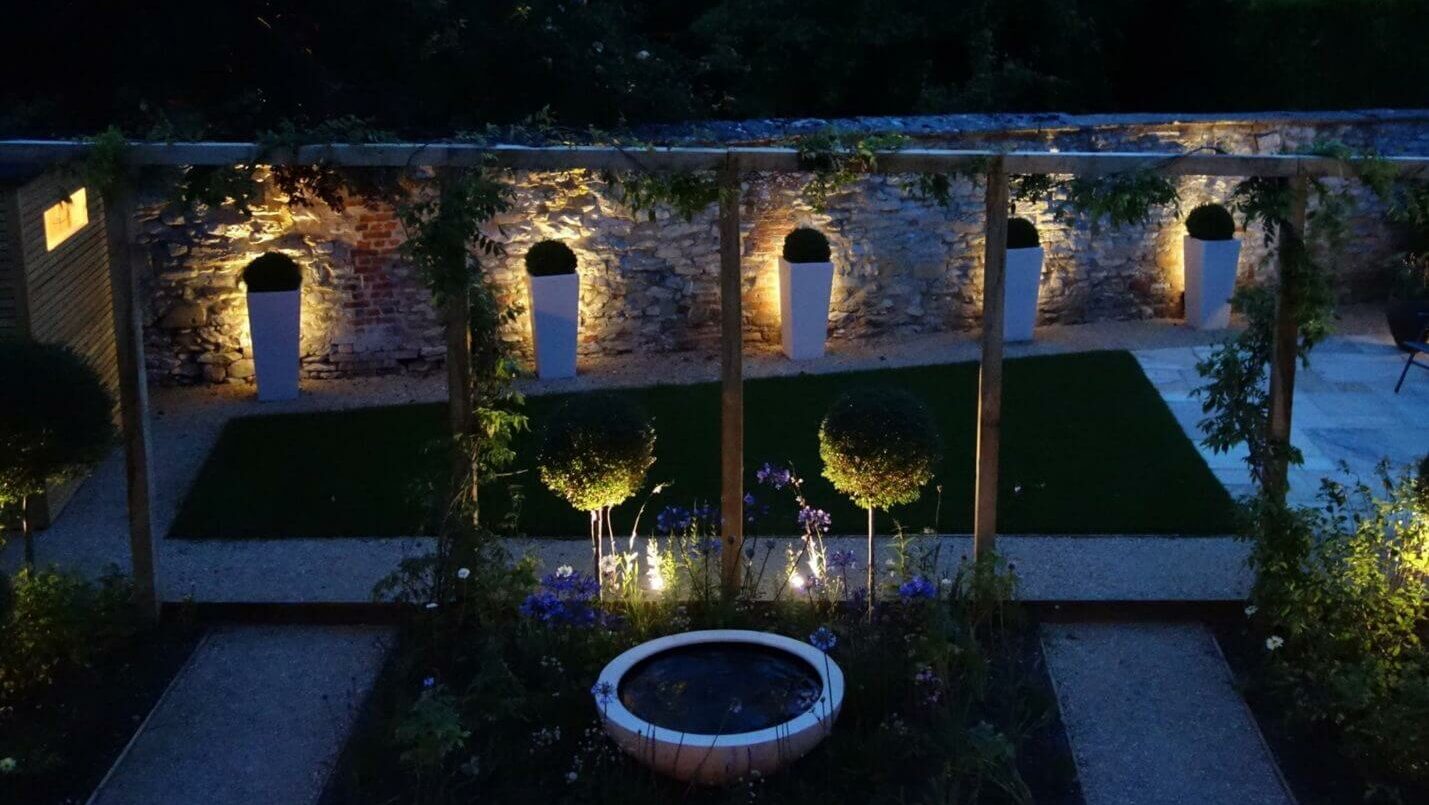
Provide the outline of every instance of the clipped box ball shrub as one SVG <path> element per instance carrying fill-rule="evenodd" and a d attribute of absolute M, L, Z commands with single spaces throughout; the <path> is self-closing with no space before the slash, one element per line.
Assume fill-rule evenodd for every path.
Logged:
<path fill-rule="evenodd" d="M 830 261 L 831 250 L 827 239 L 820 231 L 805 227 L 793 230 L 785 238 L 783 250 L 783 258 L 791 264 L 814 263 L 826 263 Z"/>
<path fill-rule="evenodd" d="M 286 255 L 275 252 L 268 252 L 255 259 L 244 269 L 242 277 L 249 293 L 266 293 L 292 291 L 301 288 L 302 272 L 296 261 Z"/>
<path fill-rule="evenodd" d="M 869 511 L 867 557 L 869 602 L 871 607 L 874 595 L 873 511 L 915 501 L 934 474 L 941 457 L 941 439 L 931 412 L 918 398 L 900 389 L 868 388 L 848 392 L 835 401 L 823 420 L 819 432 L 819 454 L 824 466 L 823 474 L 835 488 Z"/>
<path fill-rule="evenodd" d="M 103 458 L 115 438 L 112 398 L 96 372 L 84 359 L 67 347 L 30 341 L 0 339 L 0 420 L 0 513 L 11 509 L 21 522 L 27 561 L 33 561 L 33 547 L 26 511 L 30 498 L 43 493 L 50 484 L 63 482 L 79 475 Z"/>
<path fill-rule="evenodd" d="M 1040 245 L 1040 240 L 1037 230 L 1030 220 L 1022 218 L 1012 218 L 1008 220 L 1006 248 L 1011 249 L 1034 248 Z"/>
<path fill-rule="evenodd" d="M 573 251 L 563 243 L 553 240 L 546 240 L 537 243 L 528 250 L 525 259 L 526 268 L 529 275 L 538 277 L 566 275 L 576 273 L 577 259 Z"/>
<path fill-rule="evenodd" d="M 1222 241 L 1234 239 L 1235 224 L 1231 213 L 1224 207 L 1218 204 L 1210 203 L 1195 207 L 1186 218 L 1187 233 L 1192 237 L 1204 241 Z"/>
<path fill-rule="evenodd" d="M 599 394 L 572 399 L 557 409 L 546 426 L 538 456 L 539 475 L 550 490 L 579 510 L 598 511 L 619 504 L 637 492 L 654 460 L 655 431 L 646 415 L 622 396 Z"/>

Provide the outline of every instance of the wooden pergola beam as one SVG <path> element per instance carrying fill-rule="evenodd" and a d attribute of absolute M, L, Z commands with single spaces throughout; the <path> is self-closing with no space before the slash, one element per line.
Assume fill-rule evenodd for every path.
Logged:
<path fill-rule="evenodd" d="M 743 172 L 798 172 L 801 168 L 796 149 L 784 147 L 659 147 L 482 145 L 455 143 L 326 144 L 304 146 L 296 150 L 265 149 L 255 143 L 195 142 L 155 143 L 134 142 L 127 157 L 135 166 L 199 166 L 326 164 L 360 167 L 473 167 L 488 165 L 527 170 L 567 170 L 718 171 L 724 168 L 726 155 L 735 155 Z M 1306 155 L 1250 155 L 1209 153 L 1008 151 L 911 148 L 880 154 L 872 171 L 879 173 L 983 172 L 990 160 L 1001 158 L 1008 174 L 1040 173 L 1097 176 L 1147 168 L 1166 175 L 1296 177 L 1348 177 L 1353 174 L 1342 160 Z M 91 146 L 84 141 L 0 140 L 0 163 L 47 164 L 81 159 Z M 1403 175 L 1429 177 L 1429 157 L 1406 156 L 1384 158 Z"/>

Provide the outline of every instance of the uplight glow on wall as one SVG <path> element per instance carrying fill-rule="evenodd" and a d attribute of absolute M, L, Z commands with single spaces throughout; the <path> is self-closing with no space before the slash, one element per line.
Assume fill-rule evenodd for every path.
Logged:
<path fill-rule="evenodd" d="M 81 187 L 67 198 L 47 208 L 43 214 L 44 228 L 47 251 L 52 251 L 78 231 L 89 223 L 86 188 Z"/>

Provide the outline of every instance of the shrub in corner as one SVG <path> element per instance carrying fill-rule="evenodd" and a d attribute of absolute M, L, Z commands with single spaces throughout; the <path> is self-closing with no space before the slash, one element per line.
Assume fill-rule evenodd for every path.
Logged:
<path fill-rule="evenodd" d="M 74 478 L 102 459 L 115 438 L 112 398 L 97 373 L 84 359 L 67 347 L 24 340 L 0 340 L 0 412 L 0 513 L 13 509 L 19 517 L 27 561 L 33 561 L 33 545 L 30 538 L 29 519 L 25 514 L 30 498 L 43 493 L 49 485 Z"/>
<path fill-rule="evenodd" d="M 829 263 L 831 252 L 827 238 L 820 232 L 812 228 L 802 227 L 791 231 L 785 238 L 783 250 L 783 258 L 791 264 L 812 263 Z"/>

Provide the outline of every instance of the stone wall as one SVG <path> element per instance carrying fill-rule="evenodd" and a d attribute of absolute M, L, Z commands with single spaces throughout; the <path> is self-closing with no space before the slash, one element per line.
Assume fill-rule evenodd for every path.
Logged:
<path fill-rule="evenodd" d="M 157 204 L 144 209 L 139 231 L 152 256 L 146 338 L 151 376 L 159 382 L 243 382 L 252 376 L 245 307 L 238 279 L 243 265 L 266 250 L 283 251 L 304 265 L 303 364 L 307 377 L 433 370 L 444 355 L 442 332 L 425 287 L 397 253 L 402 233 L 393 211 L 352 204 L 341 214 L 321 207 L 291 209 L 274 191 L 249 220 L 223 209 L 182 217 Z M 826 210 L 816 213 L 801 201 L 797 175 L 753 175 L 744 184 L 742 221 L 746 335 L 750 350 L 778 349 L 777 261 L 784 235 L 797 225 L 813 225 L 829 235 L 837 266 L 829 336 L 837 340 L 975 328 L 981 311 L 983 190 L 972 178 L 954 181 L 952 204 L 945 209 L 910 197 L 905 176 L 869 176 L 831 198 Z M 502 300 L 525 307 L 524 253 L 546 237 L 562 240 L 577 253 L 582 278 L 580 355 L 587 357 L 643 352 L 714 349 L 719 337 L 717 211 L 712 207 L 688 221 L 661 209 L 653 222 L 631 214 L 597 173 L 515 173 L 512 210 L 493 222 L 491 233 L 506 245 L 505 256 L 481 258 Z M 1269 115 L 1247 120 L 966 116 L 842 121 L 840 127 L 904 131 L 921 146 L 1140 151 L 1214 148 L 1237 153 L 1278 153 L 1329 138 L 1386 153 L 1429 153 L 1429 114 L 1344 113 L 1312 117 Z M 1053 220 L 1056 202 L 1017 210 L 1038 225 L 1046 252 L 1039 317 L 1045 323 L 1180 316 L 1182 307 L 1181 220 L 1169 212 L 1145 228 L 1118 229 L 1079 220 L 1067 226 Z M 1374 294 L 1378 269 L 1395 247 L 1376 202 L 1357 186 L 1360 205 L 1344 260 L 1334 268 L 1346 296 Z M 823 120 L 715 125 L 694 138 L 675 128 L 660 132 L 673 141 L 754 144 L 827 125 Z M 1189 177 L 1180 180 L 1184 213 L 1203 201 L 1227 201 L 1235 180 Z M 1257 281 L 1273 270 L 1259 232 L 1243 233 L 1242 281 Z M 522 314 L 505 334 L 521 354 L 530 356 L 529 320 Z"/>

